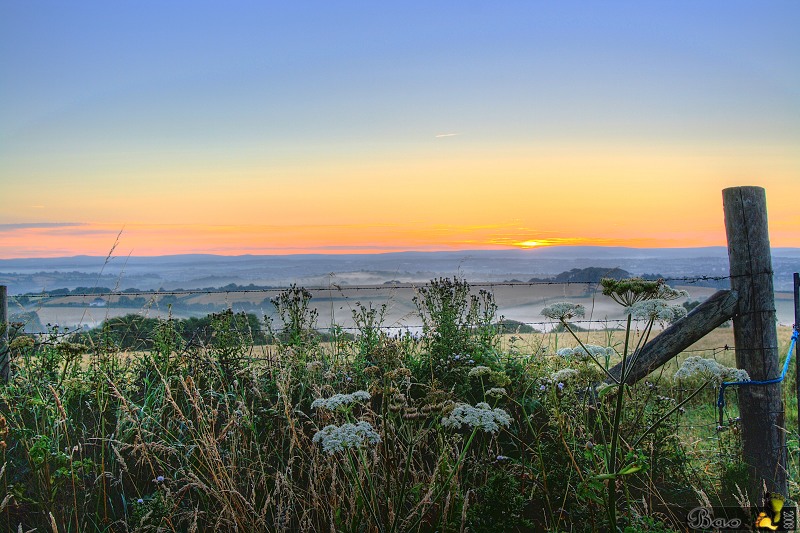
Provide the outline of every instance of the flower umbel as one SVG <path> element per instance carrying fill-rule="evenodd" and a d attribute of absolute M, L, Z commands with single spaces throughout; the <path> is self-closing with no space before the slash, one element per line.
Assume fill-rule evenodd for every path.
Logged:
<path fill-rule="evenodd" d="M 728 367 L 720 364 L 715 360 L 693 356 L 686 359 L 674 376 L 675 380 L 687 380 L 698 377 L 712 381 L 717 386 L 724 382 L 739 381 L 750 381 L 750 377 L 746 371 L 742 369 Z"/>
<path fill-rule="evenodd" d="M 666 300 L 673 300 L 689 294 L 686 291 L 674 289 L 667 285 L 663 279 L 655 280 L 645 280 L 641 278 L 631 278 L 618 280 L 610 278 L 605 278 L 600 281 L 603 294 L 610 297 L 618 303 L 626 307 L 630 307 L 637 302 L 645 300 L 659 299 Z"/>
<path fill-rule="evenodd" d="M 375 445 L 381 441 L 380 435 L 376 432 L 370 423 L 365 421 L 360 421 L 356 424 L 346 423 L 340 426 L 329 425 L 316 433 L 312 439 L 314 443 L 321 443 L 323 450 L 328 454 L 332 455 L 347 448 L 356 448 L 364 446 L 367 443 Z"/>
<path fill-rule="evenodd" d="M 488 433 L 495 433 L 500 430 L 500 426 L 508 427 L 511 422 L 511 417 L 503 410 L 499 408 L 492 409 L 487 403 L 482 402 L 472 406 L 461 403 L 457 404 L 449 415 L 443 418 L 441 422 L 444 427 L 459 429 L 463 426 L 480 429 Z"/>
<path fill-rule="evenodd" d="M 562 383 L 567 381 L 577 376 L 579 372 L 575 369 L 571 368 L 565 368 L 553 373 L 550 377 L 550 381 L 557 383 Z"/>
<path fill-rule="evenodd" d="M 499 387 L 495 387 L 488 389 L 485 393 L 486 396 L 500 398 L 506 396 L 507 392 L 505 388 Z"/>
<path fill-rule="evenodd" d="M 491 374 L 492 372 L 491 368 L 484 366 L 476 366 L 469 371 L 468 376 L 471 377 L 476 377 L 487 376 Z"/>
<path fill-rule="evenodd" d="M 550 305 L 541 310 L 541 314 L 546 317 L 556 320 L 567 321 L 576 317 L 585 317 L 585 309 L 583 305 L 566 302 L 558 302 Z"/>
<path fill-rule="evenodd" d="M 367 391 L 360 390 L 349 394 L 337 394 L 329 398 L 319 398 L 314 400 L 311 405 L 311 409 L 325 409 L 333 411 L 338 409 L 339 407 L 360 401 L 368 401 L 371 396 Z"/>
<path fill-rule="evenodd" d="M 585 348 L 580 346 L 573 348 L 562 348 L 557 351 L 557 355 L 566 359 L 575 358 L 579 360 L 587 360 L 591 354 L 595 358 L 605 358 L 613 356 L 615 353 L 614 349 L 610 347 L 605 347 L 589 344 L 585 344 Z"/>
<path fill-rule="evenodd" d="M 683 306 L 675 305 L 671 305 L 664 299 L 659 298 L 637 302 L 627 309 L 627 313 L 631 314 L 634 318 L 638 318 L 648 320 L 657 320 L 663 322 L 670 322 L 686 316 L 687 310 Z"/>

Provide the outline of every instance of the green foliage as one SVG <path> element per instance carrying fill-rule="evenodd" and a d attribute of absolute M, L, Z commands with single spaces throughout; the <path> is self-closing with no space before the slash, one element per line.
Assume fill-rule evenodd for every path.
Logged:
<path fill-rule="evenodd" d="M 558 274 L 552 281 L 568 283 L 585 282 L 597 283 L 606 278 L 618 280 L 628 278 L 632 275 L 628 272 L 618 268 L 592 267 L 583 268 L 584 269 L 574 268 L 569 271 Z"/>
<path fill-rule="evenodd" d="M 498 334 L 528 334 L 537 332 L 539 331 L 527 324 L 514 320 L 504 319 L 496 322 L 494 325 Z"/>
<path fill-rule="evenodd" d="M 413 299 L 423 324 L 423 338 L 424 354 L 417 369 L 421 372 L 426 372 L 430 381 L 437 381 L 447 389 L 462 382 L 472 365 L 489 365 L 498 364 L 497 349 L 498 338 L 495 323 L 497 307 L 490 292 L 482 290 L 472 294 L 468 281 L 457 278 L 437 278 L 418 290 L 418 295 Z"/>
<path fill-rule="evenodd" d="M 120 317 L 110 318 L 104 321 L 99 327 L 88 332 L 78 333 L 74 337 L 77 341 L 96 346 L 113 346 L 113 349 L 124 350 L 151 350 L 158 336 L 157 331 L 163 326 L 164 320 L 133 314 L 129 314 Z M 250 313 L 234 313 L 230 309 L 219 313 L 213 313 L 203 317 L 193 317 L 185 319 L 168 318 L 185 343 L 200 345 L 210 345 L 220 333 L 213 322 L 225 314 L 237 317 L 229 322 L 228 326 L 237 332 L 239 336 L 247 336 L 255 344 L 264 344 L 268 341 L 257 316 Z"/>
<path fill-rule="evenodd" d="M 315 346 L 318 342 L 318 335 L 315 328 L 318 315 L 317 310 L 310 307 L 311 293 L 306 289 L 293 284 L 290 288 L 278 294 L 271 302 L 275 307 L 282 324 L 282 326 L 277 335 L 278 340 L 283 344 L 291 347 L 302 353 Z"/>
<path fill-rule="evenodd" d="M 518 478 L 510 473 L 506 469 L 500 468 L 490 473 L 484 484 L 477 489 L 475 493 L 476 502 L 468 507 L 467 516 L 467 523 L 470 531 L 492 533 L 499 531 L 524 531 L 531 530 L 533 526 L 532 521 L 524 516 L 525 507 L 528 503 L 521 488 L 521 484 Z"/>
<path fill-rule="evenodd" d="M 720 455 L 694 453 L 685 445 L 681 407 L 698 412 L 713 396 L 686 397 L 670 383 L 615 386 L 597 393 L 593 386 L 606 377 L 593 361 L 545 354 L 547 342 L 531 346 L 512 341 L 506 352 L 500 349 L 494 303 L 489 294 L 472 293 L 465 281 L 440 279 L 419 291 L 418 308 L 427 326 L 422 336 L 390 336 L 382 329 L 385 307 L 358 304 L 352 313 L 356 329 L 352 339 L 335 329 L 328 345 L 313 334 L 316 314 L 306 290 L 295 287 L 274 299 L 282 324 L 271 345 L 260 346 L 257 319 L 231 310 L 191 321 L 126 319 L 84 337 L 93 344 L 84 346 L 56 331 L 44 339 L 19 335 L 11 342 L 14 378 L 0 389 L 0 502 L 0 530 L 52 530 L 50 515 L 61 531 L 612 531 L 611 521 L 625 531 L 664 531 L 681 527 L 669 520 L 669 510 L 695 500 L 695 488 L 713 494 L 734 489 L 740 477 L 735 465 L 738 448 L 733 428 L 715 440 L 727 462 L 718 465 Z M 330 427 L 325 436 L 356 427 L 373 439 L 329 454 L 314 437 Z M 478 418 L 454 427 L 453 412 L 463 417 L 498 416 L 495 433 L 484 431 Z M 329 409 L 315 399 L 331 400 L 338 394 L 349 403 Z M 633 341 L 615 360 L 636 355 Z M 135 353 L 119 351 L 123 344 L 140 347 Z M 621 346 L 609 332 L 608 346 Z M 132 332 L 147 337 L 131 343 Z"/>

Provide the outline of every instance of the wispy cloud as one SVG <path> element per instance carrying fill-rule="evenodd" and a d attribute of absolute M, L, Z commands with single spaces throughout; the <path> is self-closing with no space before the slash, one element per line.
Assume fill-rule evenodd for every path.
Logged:
<path fill-rule="evenodd" d="M 40 223 L 12 223 L 0 224 L 0 231 L 8 231 L 24 229 L 43 228 L 51 228 L 70 227 L 85 226 L 85 223 L 65 222 L 44 222 Z"/>
<path fill-rule="evenodd" d="M 444 134 L 439 134 L 435 135 L 435 138 L 445 138 L 450 137 L 459 136 L 462 134 L 460 133 L 442 133 Z"/>

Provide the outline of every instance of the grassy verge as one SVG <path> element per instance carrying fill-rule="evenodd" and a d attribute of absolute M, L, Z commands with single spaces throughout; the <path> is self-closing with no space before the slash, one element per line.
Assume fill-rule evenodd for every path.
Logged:
<path fill-rule="evenodd" d="M 14 379 L 0 390 L 0 531 L 261 531 L 606 531 L 617 528 L 633 531 L 667 531 L 681 527 L 686 511 L 704 494 L 713 502 L 729 502 L 742 480 L 735 427 L 718 433 L 713 386 L 695 394 L 690 384 L 674 382 L 672 366 L 624 392 L 625 411 L 619 411 L 617 392 L 594 390 L 604 373 L 583 356 L 568 333 L 501 335 L 493 328 L 495 308 L 489 294 L 475 293 L 460 280 L 434 280 L 416 302 L 425 327 L 421 337 L 386 335 L 381 329 L 380 310 L 367 305 L 354 309 L 357 334 L 324 342 L 312 334 L 315 318 L 301 289 L 292 289 L 276 300 L 285 318 L 269 346 L 257 345 L 248 329 L 232 314 L 216 314 L 204 344 L 187 342 L 170 319 L 159 321 L 146 350 L 123 353 L 110 341 L 84 345 L 71 341 L 40 343 L 21 336 L 11 341 Z M 578 332 L 581 342 L 606 351 L 608 365 L 619 361 L 624 331 Z M 732 352 L 715 350 L 733 344 L 730 330 L 718 330 L 690 350 L 732 365 Z M 790 430 L 792 498 L 798 488 L 796 430 Z M 785 387 L 789 428 L 797 425 L 793 380 Z M 618 434 L 618 465 L 609 473 L 609 455 L 615 422 Z M 789 332 L 780 330 L 783 357 Z M 730 396 L 730 414 L 735 416 L 735 395 Z M 617 509 L 611 525 L 608 505 Z"/>

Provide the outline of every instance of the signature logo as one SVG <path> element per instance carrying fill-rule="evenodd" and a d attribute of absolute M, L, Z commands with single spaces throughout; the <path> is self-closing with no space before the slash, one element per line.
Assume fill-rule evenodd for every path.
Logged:
<path fill-rule="evenodd" d="M 767 493 L 765 497 L 763 506 L 750 508 L 732 507 L 698 507 L 691 509 L 687 515 L 687 525 L 689 529 L 700 530 L 732 531 L 752 528 L 758 531 L 795 531 L 797 526 L 797 509 L 793 507 L 785 507 L 785 498 L 779 493 Z"/>
<path fill-rule="evenodd" d="M 710 508 L 702 507 L 698 507 L 691 510 L 687 517 L 687 525 L 693 529 L 729 529 L 733 530 L 742 528 L 742 520 L 738 518 L 733 518 L 715 517 Z"/>
<path fill-rule="evenodd" d="M 785 500 L 784 496 L 778 493 L 768 493 L 765 499 L 765 511 L 760 512 L 756 518 L 755 525 L 756 529 L 777 530 L 779 525 L 784 526 L 781 520 L 781 512 L 784 506 Z M 788 510 L 784 518 L 790 517 Z M 793 521 L 793 511 L 791 517 Z"/>

